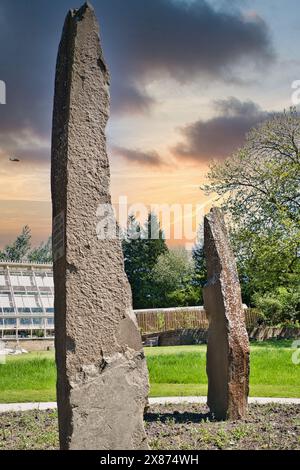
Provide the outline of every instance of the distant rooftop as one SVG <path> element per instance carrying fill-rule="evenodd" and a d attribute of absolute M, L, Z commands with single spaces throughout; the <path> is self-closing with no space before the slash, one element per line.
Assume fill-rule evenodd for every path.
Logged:
<path fill-rule="evenodd" d="M 1 260 L 0 263 L 0 267 L 4 267 L 9 266 L 18 267 L 22 268 L 27 267 L 47 268 L 51 269 L 53 268 L 53 264 L 51 263 L 44 263 L 34 262 L 24 261 L 16 262 L 8 260 Z"/>

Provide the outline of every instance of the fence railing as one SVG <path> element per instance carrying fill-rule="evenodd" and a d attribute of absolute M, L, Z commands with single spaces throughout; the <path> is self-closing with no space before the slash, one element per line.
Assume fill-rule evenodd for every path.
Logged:
<path fill-rule="evenodd" d="M 138 325 L 142 334 L 157 333 L 168 331 L 187 329 L 208 329 L 208 322 L 205 311 L 203 307 L 185 307 L 183 308 L 157 309 L 149 310 L 135 310 Z M 28 330 L 29 334 L 32 335 L 33 330 L 39 330 L 41 326 L 33 324 L 33 319 L 39 318 L 44 320 L 43 328 L 50 330 L 54 330 L 54 313 L 40 313 L 36 315 L 20 314 L 14 315 L 0 314 L 0 338 L 4 336 L 9 329 L 18 338 L 18 330 L 23 331 Z M 250 329 L 257 326 L 258 314 L 254 309 L 250 309 L 244 308 L 246 327 Z M 21 319 L 28 319 L 32 325 L 22 324 Z M 10 320 L 14 320 L 16 324 L 6 324 Z"/>
<path fill-rule="evenodd" d="M 155 333 L 180 329 L 208 329 L 208 322 L 205 311 L 203 307 L 186 307 L 184 308 L 156 309 L 148 310 L 135 310 L 138 324 L 142 334 Z M 244 308 L 246 327 L 251 328 L 257 324 L 258 316 L 255 310 Z"/>

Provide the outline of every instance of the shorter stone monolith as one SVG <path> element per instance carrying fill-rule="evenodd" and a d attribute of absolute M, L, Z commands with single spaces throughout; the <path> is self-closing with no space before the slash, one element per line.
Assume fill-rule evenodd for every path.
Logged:
<path fill-rule="evenodd" d="M 214 208 L 205 218 L 204 227 L 205 253 L 208 275 L 208 281 L 204 289 L 204 303 L 209 322 L 207 355 L 208 395 L 208 405 L 211 411 L 217 419 L 240 419 L 244 417 L 247 411 L 247 402 L 249 387 L 249 342 L 245 324 L 245 319 L 235 258 L 230 245 L 223 215 L 220 209 Z"/>

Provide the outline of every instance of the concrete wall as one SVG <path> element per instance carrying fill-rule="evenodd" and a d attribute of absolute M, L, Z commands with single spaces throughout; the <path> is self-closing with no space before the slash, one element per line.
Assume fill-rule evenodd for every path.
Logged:
<path fill-rule="evenodd" d="M 207 329 L 184 329 L 179 330 L 167 331 L 159 333 L 154 333 L 142 336 L 144 342 L 148 339 L 153 338 L 157 338 L 157 346 L 166 346 L 189 345 L 206 343 L 207 339 Z M 272 327 L 261 326 L 248 331 L 250 339 L 261 341 L 274 338 L 281 339 L 295 339 L 300 338 L 300 328 Z M 54 340 L 48 339 L 20 339 L 18 343 L 20 347 L 25 349 L 30 352 L 39 351 L 45 351 L 54 349 Z M 4 343 L 11 348 L 17 346 L 16 340 L 4 340 Z"/>
<path fill-rule="evenodd" d="M 142 336 L 143 342 L 149 345 L 149 339 L 157 339 L 157 346 L 174 346 L 185 345 L 202 344 L 207 342 L 207 329 L 183 329 L 181 330 L 176 330 L 150 334 Z M 261 326 L 247 331 L 251 340 L 263 341 L 270 339 L 295 339 L 300 338 L 300 328 L 272 327 Z"/>
<path fill-rule="evenodd" d="M 183 330 L 164 331 L 166 332 L 155 333 L 144 335 L 142 337 L 143 341 L 146 346 L 149 345 L 151 339 L 157 339 L 156 346 L 169 346 L 190 345 L 206 343 L 207 339 L 207 329 L 181 329 Z"/>
<path fill-rule="evenodd" d="M 21 347 L 29 352 L 42 351 L 53 350 L 54 348 L 54 340 L 48 339 L 19 339 L 18 343 L 15 339 L 13 340 L 8 339 L 10 340 L 5 339 L 3 341 L 8 348 L 13 348 L 17 346 Z"/>
<path fill-rule="evenodd" d="M 280 327 L 276 327 L 258 326 L 260 327 L 253 328 L 250 333 L 250 338 L 258 341 L 262 341 L 274 338 L 279 339 L 295 339 L 300 338 L 300 328 Z"/>

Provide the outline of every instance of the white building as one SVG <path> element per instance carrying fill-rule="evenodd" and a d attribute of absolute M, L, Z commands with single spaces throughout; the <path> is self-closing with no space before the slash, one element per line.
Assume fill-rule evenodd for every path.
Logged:
<path fill-rule="evenodd" d="M 52 264 L 0 262 L 0 340 L 34 339 L 39 338 L 54 339 L 54 297 L 53 268 Z M 199 329 L 208 327 L 206 315 L 203 307 L 185 307 L 181 308 L 142 310 L 135 310 L 139 327 L 143 333 L 148 333 L 185 328 Z M 254 327 L 257 323 L 257 315 L 244 305 L 247 328 Z"/>
<path fill-rule="evenodd" d="M 54 296 L 53 273 L 52 264 L 45 264 L 23 263 L 0 262 L 0 339 L 37 338 L 37 337 L 48 338 L 54 338 Z"/>

